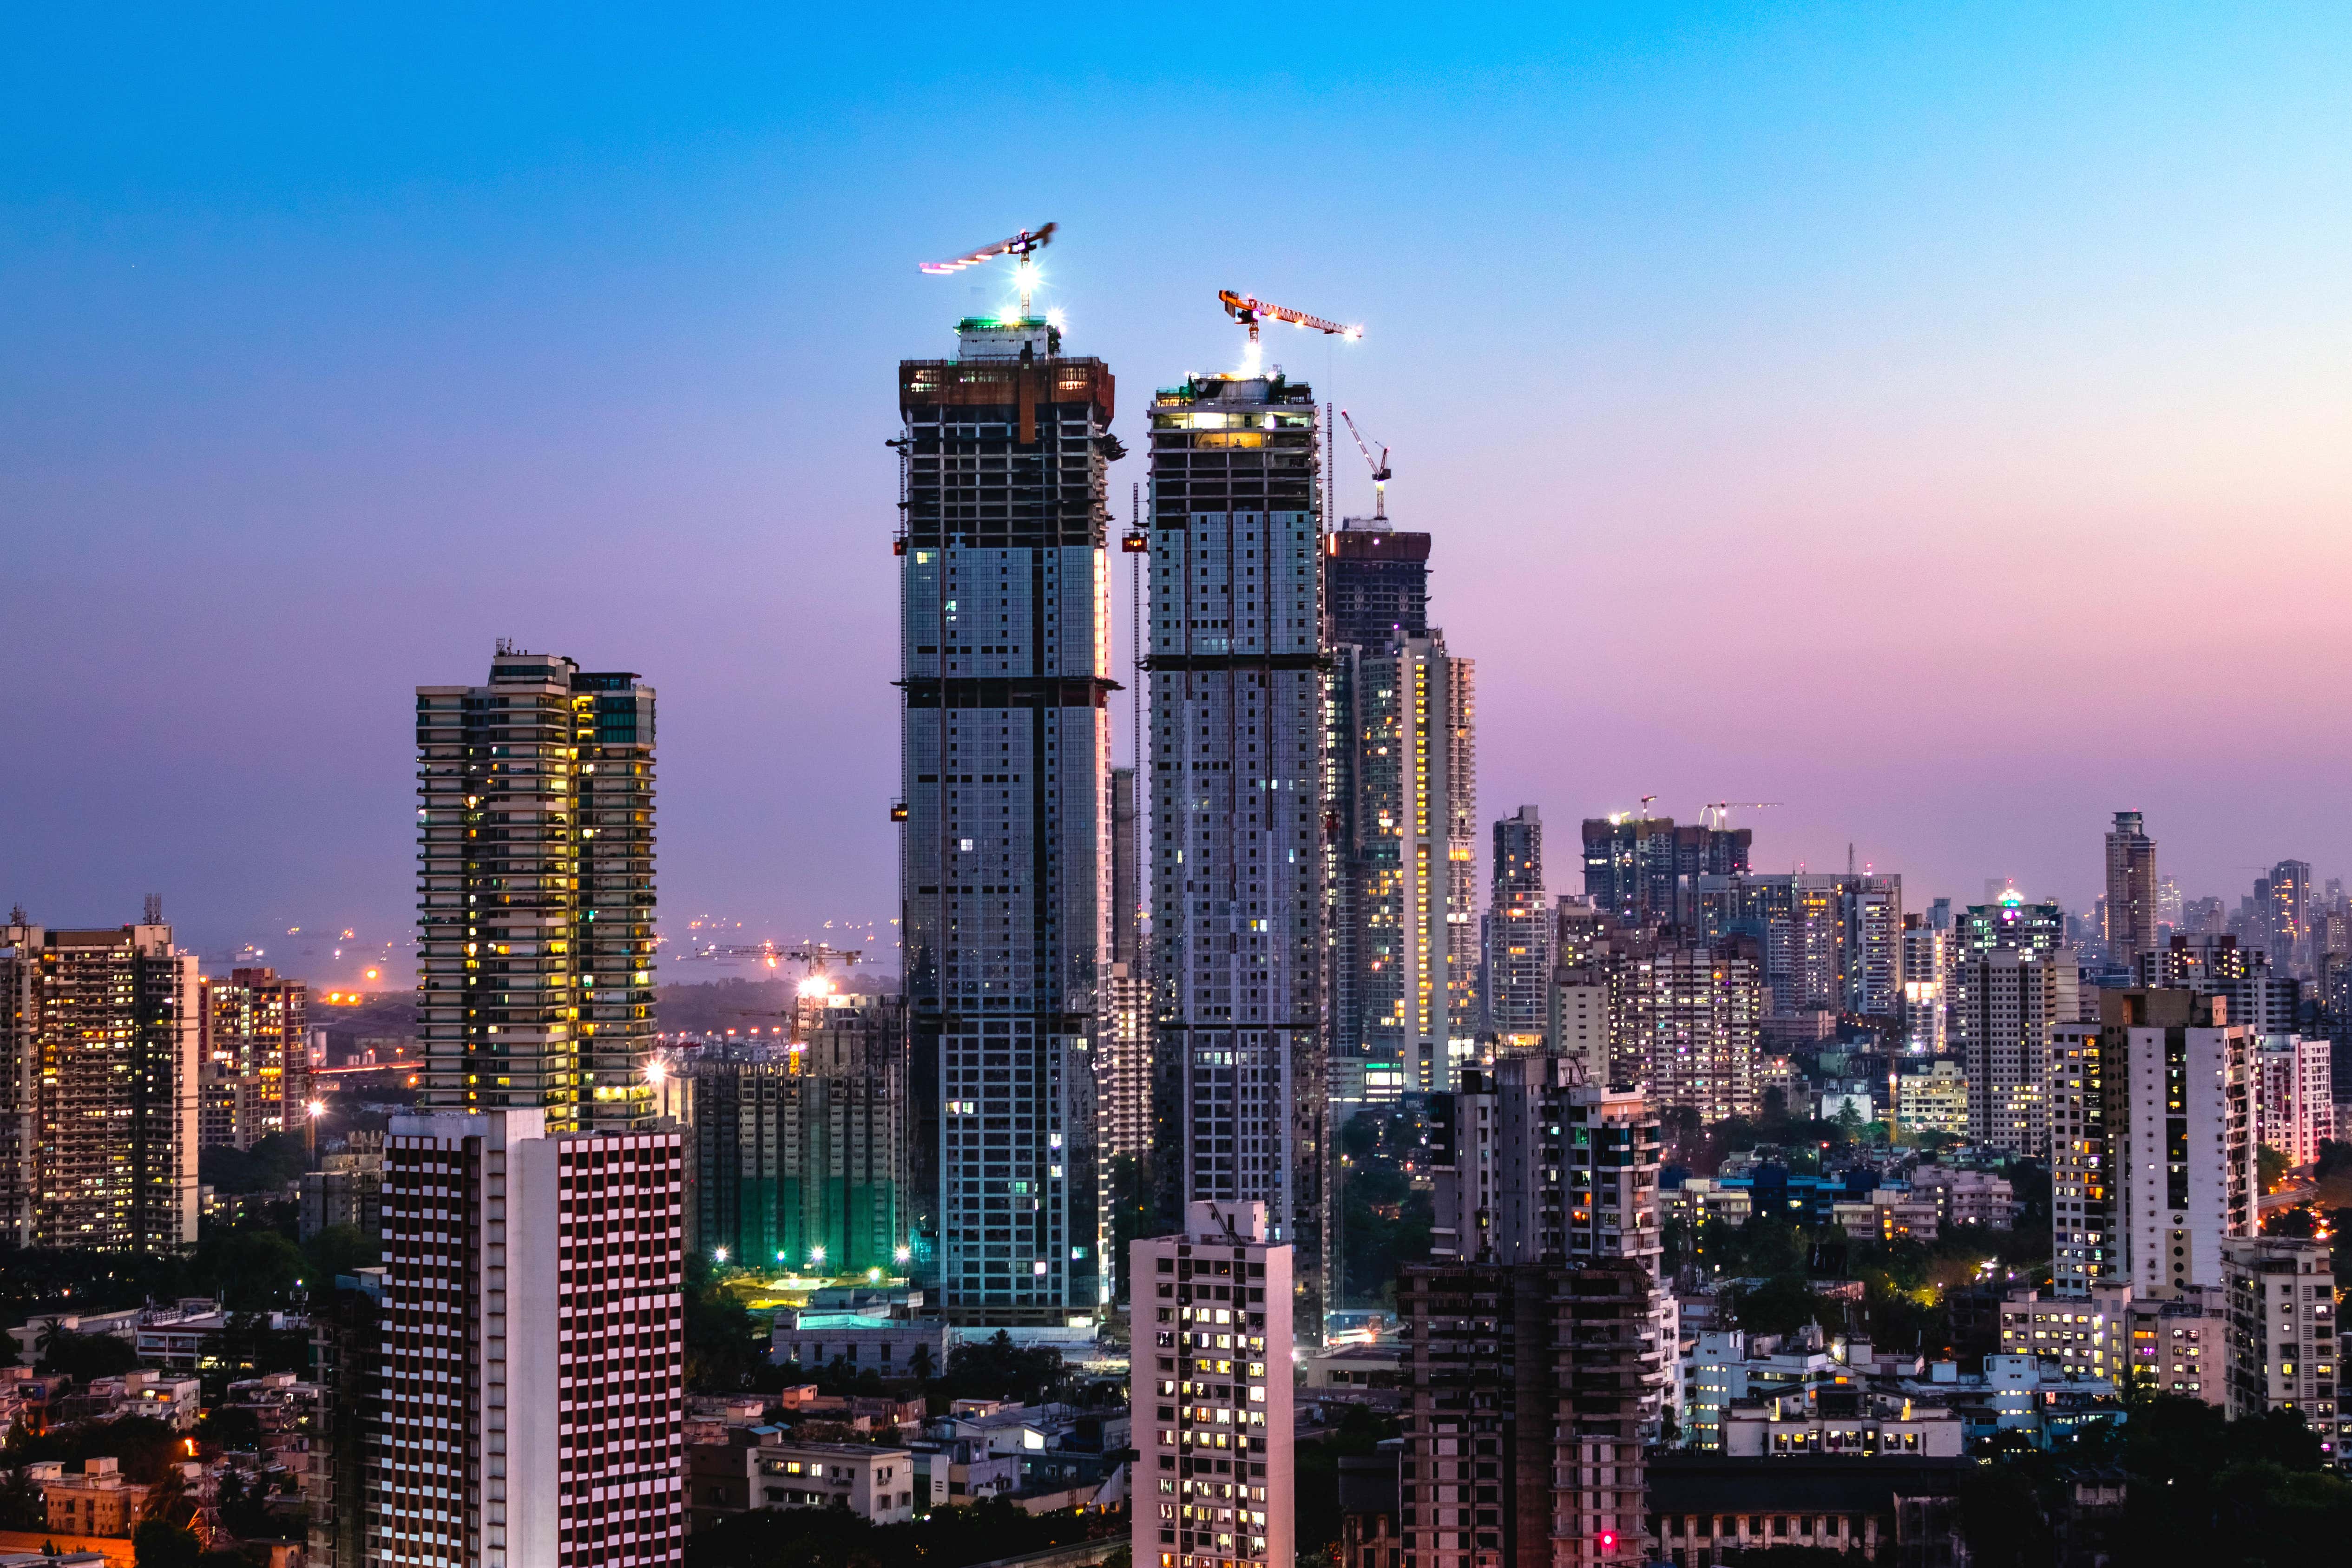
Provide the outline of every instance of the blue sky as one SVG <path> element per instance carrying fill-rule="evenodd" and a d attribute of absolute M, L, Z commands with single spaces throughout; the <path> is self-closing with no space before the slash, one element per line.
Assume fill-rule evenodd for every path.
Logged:
<path fill-rule="evenodd" d="M 662 693 L 664 904 L 782 936 L 892 913 L 892 372 L 996 285 L 919 277 L 913 263 L 1053 218 L 1047 298 L 1121 378 L 1125 433 L 1152 384 L 1233 359 L 1220 286 L 1368 324 L 1362 344 L 1282 346 L 1395 452 L 1391 511 L 1436 535 L 1437 618 L 1480 669 L 1482 814 L 1535 800 L 1557 823 L 1552 883 L 1573 891 L 1572 821 L 1653 793 L 1679 816 L 1721 796 L 1789 802 L 1757 822 L 1760 864 L 1864 861 L 1905 873 L 1915 902 L 2002 874 L 2087 903 L 2106 812 L 2136 805 L 2189 893 L 2229 893 L 2286 854 L 2344 873 L 2346 439 L 2352 18 L 2326 7 L 1561 7 L 1451 15 L 1369 6 L 1295 20 L 1255 7 L 1063 14 L 903 6 L 866 14 L 532 8 L 18 16 L 0 60 L 0 618 L 18 661 L 0 891 L 53 923 L 126 919 L 149 890 L 208 948 L 297 924 L 404 936 L 410 878 L 409 688 L 479 676 L 495 636 L 643 671 Z M 1370 487 L 1343 465 L 1343 507 L 1366 509 Z"/>

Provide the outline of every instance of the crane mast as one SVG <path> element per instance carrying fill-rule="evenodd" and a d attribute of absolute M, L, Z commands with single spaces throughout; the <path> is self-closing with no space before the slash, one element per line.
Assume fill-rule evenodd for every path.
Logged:
<path fill-rule="evenodd" d="M 1385 484 L 1392 475 L 1388 461 L 1389 448 L 1381 446 L 1379 457 L 1375 459 L 1367 442 L 1348 410 L 1341 408 L 1339 413 L 1370 468 L 1375 486 L 1375 521 L 1385 521 Z"/>

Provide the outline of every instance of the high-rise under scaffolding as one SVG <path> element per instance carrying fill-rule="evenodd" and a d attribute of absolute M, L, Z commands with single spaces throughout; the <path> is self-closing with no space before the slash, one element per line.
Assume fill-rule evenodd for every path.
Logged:
<path fill-rule="evenodd" d="M 1104 1287 L 1094 1058 L 1110 944 L 1108 651 L 1106 476 L 1115 382 L 1100 360 L 1062 356 L 1059 330 L 1042 319 L 964 320 L 955 359 L 901 361 L 904 521 L 899 537 L 902 630 L 902 925 L 917 1104 L 918 1194 L 936 1194 L 936 1208 L 917 1218 L 923 1266 L 949 1321 L 961 1324 L 1061 1324 L 1101 1307 Z"/>
<path fill-rule="evenodd" d="M 1311 388 L 1274 375 L 1195 377 L 1157 394 L 1151 412 L 1150 615 L 1154 965 L 1160 1033 L 1157 1116 L 1170 1168 L 1160 1173 L 1163 1208 L 1177 1214 L 1190 1202 L 1265 1203 L 1275 1242 L 1295 1246 L 1300 1332 L 1318 1336 L 1328 1210 L 1326 1070 L 1322 1021 L 1324 941 L 1320 420 Z"/>

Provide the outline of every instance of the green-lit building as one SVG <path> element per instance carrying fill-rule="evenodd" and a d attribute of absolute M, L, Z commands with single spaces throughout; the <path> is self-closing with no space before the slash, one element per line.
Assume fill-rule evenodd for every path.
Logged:
<path fill-rule="evenodd" d="M 903 999 L 895 996 L 833 996 L 809 1013 L 801 1041 L 793 1045 L 715 1048 L 684 1065 L 693 1082 L 691 1107 L 698 1166 L 696 1243 L 705 1255 L 835 1275 L 902 1270 L 909 1244 L 906 1023 Z"/>

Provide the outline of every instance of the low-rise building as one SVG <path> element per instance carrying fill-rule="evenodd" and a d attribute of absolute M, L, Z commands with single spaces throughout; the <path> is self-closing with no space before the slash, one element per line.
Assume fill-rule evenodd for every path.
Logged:
<path fill-rule="evenodd" d="M 2127 1285 L 2096 1286 L 2087 1296 L 2044 1296 L 2033 1290 L 2011 1291 L 2001 1306 L 2000 1348 L 2004 1355 L 2025 1355 L 2055 1362 L 2062 1372 L 2120 1382 L 2125 1378 L 2126 1333 L 2124 1310 L 2131 1298 Z"/>
<path fill-rule="evenodd" d="M 1857 1563 L 1891 1560 L 1919 1563 L 1955 1563 L 1969 1561 L 1960 1526 L 1959 1490 L 1975 1462 L 1965 1458 L 1883 1458 L 1865 1463 L 1831 1458 L 1743 1458 L 1693 1454 L 1665 1454 L 1650 1461 L 1647 1525 L 1656 1558 L 1686 1568 L 1698 1568 L 1735 1559 L 1733 1553 L 1809 1546 L 1850 1554 Z"/>
<path fill-rule="evenodd" d="M 1857 1458 L 1909 1457 L 1958 1458 L 1965 1450 L 1964 1424 L 1958 1412 L 1893 1395 L 1876 1395 L 1848 1387 L 1818 1390 L 1811 1399 L 1777 1397 L 1738 1401 L 1722 1415 L 1722 1450 L 1727 1458 L 1799 1458 L 1811 1456 Z"/>
<path fill-rule="evenodd" d="M 2189 1285 L 2169 1299 L 2130 1299 L 2124 1305 L 2128 1376 L 2148 1392 L 2199 1399 L 2226 1411 L 2230 1406 L 2230 1378 L 2233 1337 L 2227 1287 Z"/>
<path fill-rule="evenodd" d="M 772 1329 L 771 1362 L 813 1374 L 839 1359 L 856 1371 L 874 1369 L 886 1377 L 914 1375 L 918 1367 L 928 1367 L 932 1375 L 944 1372 L 948 1362 L 950 1330 L 942 1319 L 890 1315 L 871 1311 L 846 1310 L 782 1309 L 775 1312 Z"/>
<path fill-rule="evenodd" d="M 229 1331 L 231 1314 L 206 1301 L 204 1309 L 156 1313 L 141 1321 L 136 1331 L 135 1341 L 142 1364 L 171 1373 L 195 1374 L 206 1360 L 217 1353 L 223 1336 Z M 298 1313 L 273 1312 L 260 1316 L 259 1324 L 274 1331 L 308 1332 L 309 1319 Z"/>
<path fill-rule="evenodd" d="M 1968 1131 L 1968 1086 L 1960 1060 L 1950 1057 L 1902 1059 L 1897 1064 L 1894 1086 L 1895 1118 L 1899 1129 L 1913 1134 L 1931 1133 L 1964 1139 Z"/>
<path fill-rule="evenodd" d="M 72 1418 L 112 1420 L 132 1416 L 162 1421 L 176 1431 L 193 1430 L 201 1412 L 201 1384 L 195 1377 L 170 1375 L 151 1370 L 136 1370 L 121 1375 L 94 1379 L 67 1401 L 67 1415 Z"/>
<path fill-rule="evenodd" d="M 1983 1170 L 1923 1164 L 1913 1170 L 1909 1178 L 1912 1192 L 1933 1199 L 1945 1226 L 1974 1226 L 1996 1231 L 2011 1230 L 2017 1207 L 2012 1185 L 2005 1178 Z"/>
<path fill-rule="evenodd" d="M 845 1443 L 796 1441 L 785 1433 L 771 1433 L 743 1453 L 751 1506 L 763 1509 L 842 1508 L 876 1524 L 903 1523 L 915 1516 L 914 1456 L 909 1449 Z"/>
<path fill-rule="evenodd" d="M 117 1458 L 94 1458 L 84 1460 L 81 1472 L 68 1474 L 58 1461 L 37 1462 L 26 1467 L 26 1479 L 41 1491 L 49 1531 L 93 1536 L 129 1537 L 137 1523 L 151 1488 L 129 1481 L 120 1471 Z"/>
<path fill-rule="evenodd" d="M 1405 1347 L 1394 1340 L 1384 1343 L 1332 1347 L 1308 1354 L 1304 1364 L 1304 1386 L 1309 1389 L 1390 1389 L 1397 1387 Z"/>

